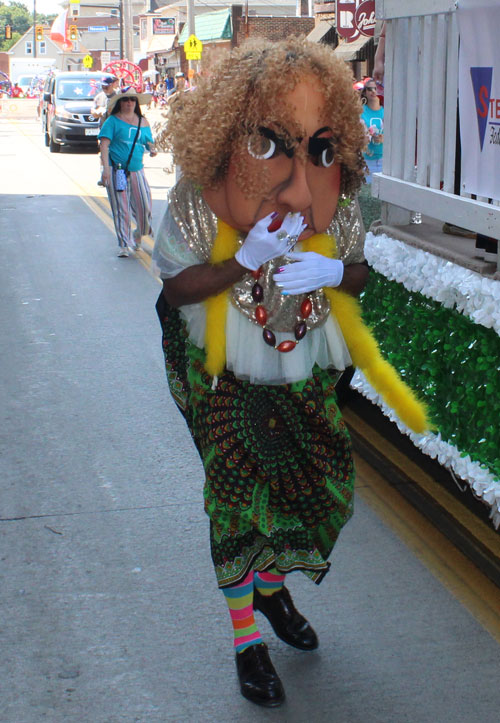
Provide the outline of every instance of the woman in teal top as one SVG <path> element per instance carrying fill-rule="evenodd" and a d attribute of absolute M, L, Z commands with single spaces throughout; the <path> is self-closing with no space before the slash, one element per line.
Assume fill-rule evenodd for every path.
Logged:
<path fill-rule="evenodd" d="M 364 86 L 361 92 L 361 97 L 364 104 L 361 119 L 365 126 L 368 137 L 368 145 L 364 154 L 364 157 L 368 167 L 369 173 L 366 178 L 366 183 L 371 183 L 372 174 L 382 171 L 383 142 L 384 122 L 384 109 L 377 94 L 377 87 L 373 78 L 366 78 L 364 81 Z"/>
<path fill-rule="evenodd" d="M 108 107 L 109 116 L 102 126 L 99 136 L 103 170 L 102 180 L 106 187 L 111 207 L 119 245 L 118 256 L 126 257 L 140 247 L 142 235 L 152 235 L 152 209 L 151 192 L 144 173 L 143 156 L 145 150 L 149 150 L 151 156 L 157 155 L 149 123 L 141 112 L 140 103 L 149 103 L 151 99 L 150 94 L 137 92 L 131 88 L 124 92 L 116 95 L 110 101 Z M 123 192 L 117 189 L 116 178 L 116 168 L 127 169 L 128 178 L 126 188 Z M 132 215 L 136 223 L 136 228 L 132 234 Z"/>

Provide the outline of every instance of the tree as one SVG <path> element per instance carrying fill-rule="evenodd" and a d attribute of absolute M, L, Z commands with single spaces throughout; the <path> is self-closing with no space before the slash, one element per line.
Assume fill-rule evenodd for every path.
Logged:
<path fill-rule="evenodd" d="M 4 52 L 10 49 L 20 38 L 21 34 L 16 32 L 12 32 L 11 39 L 7 40 L 3 39 L 3 35 L 0 39 L 0 52 Z"/>
<path fill-rule="evenodd" d="M 49 25 L 51 26 L 53 22 L 57 15 L 55 14 L 41 14 L 37 13 L 36 16 L 36 22 L 45 26 Z"/>
<path fill-rule="evenodd" d="M 32 15 L 24 4 L 17 2 L 13 2 L 9 4 L 0 3 L 0 27 L 4 28 L 5 24 L 10 24 L 12 28 L 12 33 L 16 32 L 22 34 L 26 32 L 32 24 Z"/>
<path fill-rule="evenodd" d="M 0 41 L 0 51 L 8 50 L 32 25 L 32 17 L 26 6 L 18 2 L 14 2 L 7 4 L 0 2 L 0 26 L 1 30 Z M 12 37 L 9 41 L 4 39 L 4 29 L 7 24 L 11 26 L 12 32 Z"/>
<path fill-rule="evenodd" d="M 9 3 L 0 2 L 0 51 L 5 51 L 10 49 L 19 39 L 33 24 L 33 14 L 28 10 L 27 6 L 20 2 L 14 1 Z M 36 13 L 36 23 L 43 24 L 51 24 L 56 15 L 49 15 Z M 10 25 L 12 29 L 12 37 L 9 41 L 4 39 L 4 31 L 5 25 Z"/>

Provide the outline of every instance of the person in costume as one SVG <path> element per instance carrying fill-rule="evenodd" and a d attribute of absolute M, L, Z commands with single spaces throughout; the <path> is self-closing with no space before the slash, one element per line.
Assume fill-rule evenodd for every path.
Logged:
<path fill-rule="evenodd" d="M 369 273 L 363 254 L 364 233 L 355 195 L 363 179 L 365 134 L 359 120 L 361 107 L 348 66 L 324 46 L 293 38 L 275 43 L 260 39 L 235 49 L 200 79 L 197 88 L 169 116 L 156 144 L 172 152 L 184 175 L 173 189 L 156 237 L 153 258 L 164 284 L 156 306 L 162 326 L 166 369 L 171 392 L 188 425 L 205 469 L 204 502 L 210 521 L 210 545 L 217 582 L 226 598 L 233 626 L 237 669 L 242 695 L 259 705 L 276 706 L 284 701 L 285 691 L 256 625 L 255 609 L 266 616 L 282 641 L 308 652 L 318 647 L 318 636 L 296 607 L 284 582 L 289 572 L 300 571 L 319 584 L 330 567 L 328 559 L 342 527 L 352 515 L 354 474 L 350 440 L 336 402 L 335 384 L 350 363 L 361 366 L 370 381 L 415 429 L 426 428 L 425 411 L 381 355 L 369 331 L 363 326 L 356 298 L 364 287 Z"/>

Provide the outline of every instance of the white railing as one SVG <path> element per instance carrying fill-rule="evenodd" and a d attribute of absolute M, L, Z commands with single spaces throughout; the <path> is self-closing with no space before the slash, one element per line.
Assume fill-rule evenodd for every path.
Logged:
<path fill-rule="evenodd" d="M 455 0 L 376 0 L 376 15 L 386 23 L 384 147 L 383 172 L 373 176 L 372 191 L 373 195 L 400 208 L 424 213 L 428 216 L 500 239 L 500 201 L 484 199 L 472 199 L 465 194 L 455 195 L 455 168 L 458 90 L 458 54 L 459 40 Z"/>

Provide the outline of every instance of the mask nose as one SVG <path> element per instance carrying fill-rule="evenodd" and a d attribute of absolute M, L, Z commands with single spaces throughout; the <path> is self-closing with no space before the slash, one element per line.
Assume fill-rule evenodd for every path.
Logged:
<path fill-rule="evenodd" d="M 294 157 L 293 160 L 292 172 L 287 180 L 283 185 L 278 195 L 277 199 L 280 205 L 285 207 L 291 212 L 305 211 L 312 204 L 312 196 L 307 177 L 307 161 L 298 157 Z"/>

